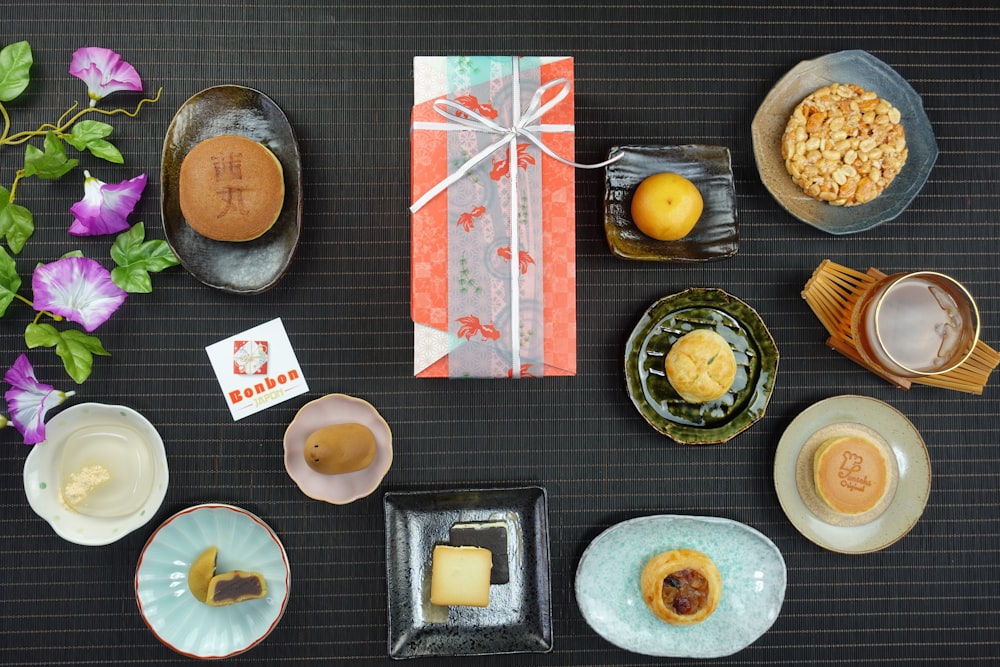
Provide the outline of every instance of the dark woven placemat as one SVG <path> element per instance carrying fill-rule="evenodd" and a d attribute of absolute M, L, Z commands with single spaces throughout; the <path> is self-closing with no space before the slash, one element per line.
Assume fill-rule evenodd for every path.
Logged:
<path fill-rule="evenodd" d="M 158 665 L 190 662 L 158 643 L 137 614 L 132 581 L 139 551 L 157 524 L 179 509 L 208 500 L 235 504 L 262 516 L 282 538 L 292 564 L 292 595 L 285 617 L 268 639 L 233 664 L 388 664 L 382 492 L 536 483 L 548 490 L 555 649 L 550 654 L 477 658 L 482 665 L 653 665 L 664 661 L 619 651 L 587 627 L 575 603 L 572 578 L 589 540 L 619 520 L 656 513 L 711 515 L 742 521 L 771 537 L 789 566 L 783 612 L 769 631 L 746 650 L 704 665 L 995 664 L 1000 655 L 997 388 L 994 380 L 981 397 L 922 387 L 898 391 L 825 347 L 825 332 L 798 293 L 822 258 L 861 269 L 938 269 L 959 278 L 978 298 L 987 343 L 1000 343 L 1000 282 L 997 278 L 1000 60 L 999 11 L 984 1 L 957 10 L 943 2 L 842 3 L 831 9 L 800 3 L 520 3 L 281 2 L 277 3 L 148 2 L 24 5 L 5 13 L 2 42 L 29 40 L 36 56 L 30 92 L 7 107 L 18 130 L 54 119 L 84 88 L 65 72 L 74 49 L 96 44 L 121 52 L 164 97 L 134 120 L 113 120 L 127 164 L 113 168 L 85 157 L 82 164 L 110 183 L 146 171 L 151 184 L 136 214 L 153 238 L 162 238 L 157 185 L 162 138 L 175 109 L 194 92 L 223 82 L 247 85 L 266 92 L 285 110 L 299 138 L 304 169 L 305 231 L 293 269 L 273 291 L 245 299 L 206 288 L 180 268 L 155 276 L 153 294 L 135 295 L 99 332 L 112 358 L 101 358 L 74 400 L 125 404 L 147 415 L 165 438 L 171 478 L 165 503 L 150 524 L 110 546 L 83 548 L 60 539 L 26 504 L 21 476 L 27 449 L 7 430 L 0 468 L 0 663 L 8 665 Z M 596 162 L 615 144 L 722 144 L 732 150 L 742 240 L 737 257 L 705 265 L 663 265 L 617 260 L 607 249 L 601 219 L 602 173 L 577 173 L 578 376 L 537 381 L 419 381 L 411 378 L 412 330 L 409 314 L 409 114 L 414 54 L 570 54 L 576 59 L 577 159 Z M 863 48 L 894 67 L 922 95 L 941 153 L 925 189 L 900 218 L 861 235 L 830 237 L 790 218 L 770 197 L 755 174 L 749 121 L 774 81 L 800 60 L 848 48 Z M 795 530 L 779 506 L 772 479 L 773 453 L 783 430 L 800 411 L 822 398 L 853 392 L 886 401 L 910 418 L 927 441 L 934 481 L 925 514 L 909 535 L 879 553 L 849 557 L 815 547 Z M 768 325 L 782 354 L 776 389 L 764 420 L 724 446 L 677 447 L 646 425 L 625 394 L 622 363 L 625 338 L 645 309 L 658 298 L 691 286 L 721 287 L 755 307 Z M 377 494 L 344 507 L 306 498 L 284 472 L 281 440 L 285 427 L 305 400 L 338 391 L 373 402 L 393 427 L 395 465 Z M 220 394 L 203 347 L 276 316 L 282 318 L 311 387 L 310 394 L 234 424 Z M 68 207 L 80 198 L 79 171 L 61 182 L 24 181 L 18 201 L 34 210 L 38 231 L 18 263 L 22 273 L 75 247 L 104 258 L 108 240 L 67 237 Z M 25 308 L 14 306 L 0 325 L 3 369 L 24 349 Z M 40 379 L 70 389 L 56 355 L 41 350 L 30 353 Z M 0 151 L 0 184 L 9 187 L 23 154 L 18 147 Z"/>

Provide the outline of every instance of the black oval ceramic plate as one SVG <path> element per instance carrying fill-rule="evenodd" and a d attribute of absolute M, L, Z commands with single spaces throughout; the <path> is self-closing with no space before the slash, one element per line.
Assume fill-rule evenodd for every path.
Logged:
<path fill-rule="evenodd" d="M 237 85 L 223 85 L 206 89 L 192 96 L 178 110 L 168 128 L 163 147 L 161 166 L 161 209 L 166 239 L 183 266 L 196 278 L 207 285 L 232 293 L 253 294 L 268 290 L 280 280 L 290 265 L 300 238 L 302 223 L 301 159 L 297 142 L 289 121 L 274 101 L 259 91 Z M 266 146 L 279 160 L 284 171 L 285 191 L 284 205 L 274 226 L 259 238 L 245 242 L 225 242 L 212 240 L 197 233 L 188 225 L 180 209 L 178 186 L 180 167 L 185 156 L 196 144 L 206 139 L 225 134 L 245 136 Z"/>
<path fill-rule="evenodd" d="M 625 372 L 628 393 L 636 408 L 652 427 L 681 444 L 713 444 L 725 442 L 749 427 L 763 416 L 773 390 L 779 355 L 773 339 L 759 315 L 741 300 L 718 288 L 691 288 L 682 292 L 662 298 L 645 312 L 626 343 Z M 729 393 L 717 400 L 700 404 L 686 403 L 671 386 L 664 369 L 665 356 L 677 339 L 696 328 L 707 328 L 719 333 L 730 343 L 737 360 L 737 374 Z"/>
<path fill-rule="evenodd" d="M 761 180 L 778 203 L 794 217 L 829 234 L 840 235 L 865 231 L 897 217 L 907 208 L 925 184 L 939 153 L 931 124 L 924 110 L 921 98 L 908 82 L 889 66 L 865 51 L 849 50 L 829 54 L 799 63 L 777 82 L 761 104 L 752 122 L 753 151 Z M 808 196 L 789 177 L 781 157 L 780 142 L 789 117 L 797 104 L 810 93 L 832 83 L 854 83 L 888 100 L 901 111 L 909 155 L 899 174 L 880 196 L 866 204 L 848 207 L 832 206 Z"/>

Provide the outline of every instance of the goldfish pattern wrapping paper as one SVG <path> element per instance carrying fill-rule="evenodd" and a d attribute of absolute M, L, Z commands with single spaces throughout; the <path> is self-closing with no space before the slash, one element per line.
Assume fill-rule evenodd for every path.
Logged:
<path fill-rule="evenodd" d="M 518 137 L 514 154 L 505 146 L 497 149 L 412 213 L 411 311 L 414 324 L 414 374 L 418 377 L 508 378 L 576 375 L 575 200 L 574 168 L 546 154 L 530 141 Z M 447 99 L 502 128 L 511 128 L 519 111 L 528 109 L 537 90 L 548 83 L 565 80 L 569 94 L 541 115 L 543 131 L 534 133 L 554 154 L 571 162 L 574 158 L 573 58 L 564 57 L 471 56 L 419 56 L 414 58 L 414 102 L 411 133 L 411 191 L 415 202 L 497 140 L 499 135 L 468 128 L 440 129 L 447 121 L 435 109 L 435 100 Z M 516 206 L 517 248 L 511 246 L 512 207 Z M 516 273 L 518 293 L 512 306 L 512 278 Z M 516 170 L 514 197 L 511 193 L 511 170 Z M 519 106 L 512 97 L 519 88 Z"/>

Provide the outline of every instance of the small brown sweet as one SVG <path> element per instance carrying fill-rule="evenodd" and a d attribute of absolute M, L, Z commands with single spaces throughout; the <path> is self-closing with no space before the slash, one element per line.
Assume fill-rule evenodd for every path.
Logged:
<path fill-rule="evenodd" d="M 374 434 L 366 426 L 356 423 L 331 424 L 312 432 L 306 440 L 303 452 L 306 463 L 315 471 L 324 474 L 342 474 L 362 470 L 372 463 L 376 454 L 376 444 Z"/>
<path fill-rule="evenodd" d="M 189 589 L 196 599 L 206 603 L 210 581 L 215 577 L 218 549 L 215 545 L 205 550 L 193 563 L 188 572 L 187 580 Z"/>
<path fill-rule="evenodd" d="M 248 241 L 259 237 L 269 230 L 277 220 L 283 206 L 285 192 L 282 165 L 271 151 L 261 144 L 245 137 L 234 135 L 223 135 L 207 139 L 197 144 L 186 156 L 181 165 L 179 177 L 179 201 L 181 210 L 187 223 L 198 233 L 213 240 L 236 242 Z"/>
<path fill-rule="evenodd" d="M 695 329 L 678 339 L 671 347 L 665 359 L 665 370 L 667 378 L 671 385 L 684 401 L 691 403 L 703 403 L 718 399 L 725 395 L 733 385 L 737 369 L 735 356 L 728 342 L 719 334 L 708 329 Z"/>
<path fill-rule="evenodd" d="M 263 598 L 267 592 L 266 582 L 262 574 L 255 572 L 250 572 L 236 570 L 213 576 L 209 584 L 206 601 L 210 606 L 224 606 L 247 600 Z"/>
<path fill-rule="evenodd" d="M 722 590 L 721 576 L 713 561 L 704 553 L 689 549 L 676 549 L 658 554 L 648 561 L 641 574 L 640 585 L 644 600 L 651 611 L 660 619 L 672 625 L 690 625 L 701 623 L 713 613 L 721 600 Z"/>
<path fill-rule="evenodd" d="M 833 511 L 850 515 L 861 514 L 872 509 L 882 501 L 889 487 L 890 475 L 885 453 L 874 441 L 858 435 L 849 435 L 829 439 L 821 444 L 814 455 L 814 481 L 817 494 Z"/>

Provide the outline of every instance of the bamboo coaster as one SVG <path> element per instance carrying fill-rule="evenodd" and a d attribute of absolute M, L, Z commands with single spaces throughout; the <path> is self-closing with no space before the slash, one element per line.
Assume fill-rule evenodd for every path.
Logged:
<path fill-rule="evenodd" d="M 873 268 L 864 273 L 839 265 L 825 258 L 807 282 L 801 294 L 828 332 L 828 346 L 889 382 L 902 389 L 909 389 L 912 384 L 921 384 L 981 395 L 993 369 L 1000 365 L 1000 354 L 981 340 L 977 342 L 972 354 L 962 365 L 946 373 L 915 378 L 902 378 L 873 367 L 863 360 L 857 350 L 851 330 L 851 317 L 855 305 L 860 297 L 886 274 Z"/>

